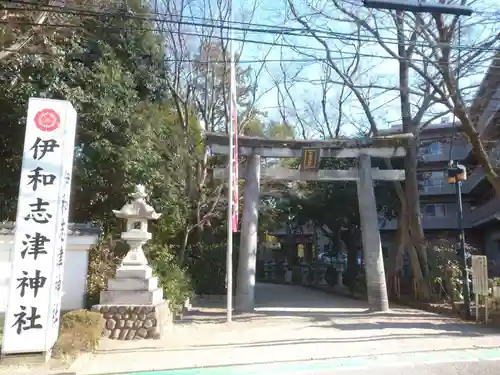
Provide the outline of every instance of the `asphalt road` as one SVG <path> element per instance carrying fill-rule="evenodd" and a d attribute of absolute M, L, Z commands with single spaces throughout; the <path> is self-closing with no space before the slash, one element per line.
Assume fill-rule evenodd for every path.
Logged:
<path fill-rule="evenodd" d="M 346 369 L 337 368 L 329 370 L 307 371 L 291 371 L 289 375 L 368 375 L 463 375 L 496 375 L 500 374 L 500 360 L 486 360 L 482 361 L 477 361 L 448 363 L 397 364 L 393 365 L 389 364 L 372 367 L 358 368 L 344 368 Z M 156 372 L 132 373 L 129 375 L 165 375 L 176 374 L 176 371 L 160 371 Z M 264 370 L 255 373 L 262 375 L 273 375 L 273 370 L 268 371 Z M 213 373 L 209 370 L 205 369 L 200 369 L 196 373 L 202 375 L 206 373 Z"/>
<path fill-rule="evenodd" d="M 336 375 L 340 374 L 349 375 L 431 375 L 496 375 L 500 374 L 500 360 L 490 361 L 484 361 L 464 362 L 429 364 L 414 364 L 390 366 L 383 366 L 359 369 L 347 369 L 343 370 L 337 369 L 327 372 L 315 373 L 314 375 Z M 306 375 L 313 375 L 312 373 Z"/>
<path fill-rule="evenodd" d="M 279 363 L 275 363 L 234 366 L 227 366 L 169 370 L 145 372 L 123 373 L 119 375 L 339 375 L 452 375 L 500 375 L 500 348 L 484 348 L 479 349 L 439 351 L 404 353 L 389 355 L 353 357 L 348 357 L 325 360 L 315 360 Z"/>

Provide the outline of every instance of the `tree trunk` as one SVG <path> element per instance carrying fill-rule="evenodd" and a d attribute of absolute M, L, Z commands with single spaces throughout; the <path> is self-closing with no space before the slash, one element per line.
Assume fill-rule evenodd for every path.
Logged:
<path fill-rule="evenodd" d="M 407 249 L 409 256 L 411 264 L 412 270 L 412 277 L 417 283 L 419 293 L 424 299 L 428 300 L 430 296 L 429 280 L 424 274 L 422 268 L 422 259 L 418 255 L 419 249 L 416 244 L 417 240 L 411 237 L 411 230 L 409 229 L 411 218 L 409 214 L 406 214 L 403 223 L 406 227 L 403 233 L 403 240 L 404 245 Z M 420 245 L 420 251 L 425 250 L 422 245 L 422 241 L 418 240 L 418 245 Z M 427 262 L 426 265 L 427 268 Z"/>
<path fill-rule="evenodd" d="M 426 283 L 428 283 L 428 274 L 429 276 L 428 262 L 426 250 L 423 244 L 424 240 L 424 236 L 422 228 L 420 209 L 420 199 L 418 186 L 417 171 L 418 156 L 417 153 L 417 142 L 416 142 L 408 147 L 407 154 L 405 158 L 406 175 L 405 192 L 409 235 L 411 242 L 417 252 L 421 270 L 421 272 Z"/>
<path fill-rule="evenodd" d="M 397 230 L 394 237 L 389 253 L 387 269 L 387 286 L 389 295 L 396 295 L 395 283 L 394 282 L 396 277 L 400 271 L 399 266 L 399 260 L 403 253 L 404 247 L 404 234 L 403 232 L 404 228 L 402 212 L 400 212 L 398 216 L 398 223 Z"/>
<path fill-rule="evenodd" d="M 399 182 L 394 183 L 396 193 L 401 203 L 401 220 L 398 224 L 398 230 L 401 225 L 402 242 L 402 246 L 408 248 L 413 272 L 413 276 L 416 280 L 421 288 L 420 293 L 427 299 L 430 295 L 429 286 L 422 272 L 421 261 L 417 254 L 416 246 L 420 244 L 420 250 L 423 251 L 422 241 L 423 239 L 423 232 L 421 228 L 418 188 L 418 183 L 416 175 L 416 160 L 408 162 L 405 158 L 406 188 L 405 192 Z M 407 187 L 411 184 L 411 176 L 413 176 L 413 189 L 410 188 L 413 195 L 416 195 L 416 199 L 412 203 L 413 211 L 417 210 L 415 217 L 416 220 L 411 220 L 408 208 L 408 203 L 412 197 Z M 412 237 L 410 230 L 410 221 L 414 221 L 413 225 L 417 228 L 412 232 L 420 235 Z M 390 159 L 386 159 L 386 164 L 389 169 L 393 169 Z M 428 269 L 426 255 L 424 259 L 426 264 L 425 268 Z"/>
<path fill-rule="evenodd" d="M 472 146 L 472 150 L 480 165 L 483 166 L 485 174 L 493 188 L 497 197 L 500 197 L 500 179 L 489 159 L 489 155 L 485 149 L 483 143 L 479 134 L 468 119 L 467 113 L 460 106 L 454 110 L 464 126 L 463 125 L 463 130 L 469 139 Z"/>
<path fill-rule="evenodd" d="M 180 247 L 177 249 L 176 254 L 176 259 L 178 264 L 182 266 L 184 264 L 185 258 L 185 253 L 188 245 L 189 237 L 189 231 L 186 226 L 186 228 L 184 231 L 182 241 Z"/>

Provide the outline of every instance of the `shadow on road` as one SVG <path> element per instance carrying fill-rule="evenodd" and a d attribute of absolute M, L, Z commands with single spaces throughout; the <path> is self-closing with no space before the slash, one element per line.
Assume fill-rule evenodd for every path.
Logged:
<path fill-rule="evenodd" d="M 369 310 L 366 302 L 333 295 L 309 288 L 274 284 L 256 284 L 256 307 L 253 313 L 234 314 L 233 318 L 234 322 L 247 322 L 260 319 L 273 318 L 301 318 L 306 326 L 312 326 L 316 325 L 326 329 L 330 328 L 343 331 L 394 330 L 403 332 L 408 329 L 429 333 L 435 331 L 447 336 L 453 333 L 463 337 L 473 337 L 499 333 L 496 330 L 462 322 L 457 319 L 441 316 L 437 314 L 399 306 L 391 306 L 391 312 L 376 312 Z M 191 312 L 182 319 L 182 324 L 225 323 L 226 318 L 224 302 L 210 304 L 210 308 L 200 308 Z"/>
<path fill-rule="evenodd" d="M 184 346 L 180 348 L 165 348 L 164 346 L 143 348 L 139 349 L 142 352 L 158 352 L 162 351 L 175 352 L 194 351 L 198 350 L 213 349 L 246 348 L 277 346 L 300 345 L 335 344 L 357 343 L 377 341 L 396 340 L 406 340 L 418 338 L 429 338 L 441 336 L 438 332 L 433 334 L 426 334 L 400 335 L 394 334 L 383 336 L 372 336 L 349 338 L 337 338 L 333 339 L 319 338 L 313 338 L 293 340 L 282 340 L 234 343 L 222 344 L 194 345 Z M 105 350 L 98 349 L 95 353 L 104 353 L 108 352 L 119 353 L 125 353 L 137 351 L 137 348 L 125 348 L 117 349 Z M 446 335 L 449 337 L 461 337 L 462 333 L 452 333 Z"/>

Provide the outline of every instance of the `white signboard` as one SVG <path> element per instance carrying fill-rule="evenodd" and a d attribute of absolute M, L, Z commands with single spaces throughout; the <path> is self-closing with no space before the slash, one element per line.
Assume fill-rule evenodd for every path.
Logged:
<path fill-rule="evenodd" d="M 68 214 L 76 125 L 76 112 L 70 103 L 66 101 L 31 98 L 28 105 L 27 119 L 16 221 L 15 242 L 7 308 L 1 349 L 3 354 L 45 352 L 51 349 L 58 335 L 64 260 L 66 243 Z"/>
<path fill-rule="evenodd" d="M 479 295 L 487 296 L 489 293 L 488 282 L 488 278 L 487 257 L 485 256 L 473 255 L 471 259 L 472 273 L 472 283 L 473 293 Z"/>

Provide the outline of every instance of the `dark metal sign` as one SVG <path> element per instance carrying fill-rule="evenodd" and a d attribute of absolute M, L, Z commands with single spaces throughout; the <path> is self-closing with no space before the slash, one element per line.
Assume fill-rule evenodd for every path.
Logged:
<path fill-rule="evenodd" d="M 301 170 L 306 171 L 314 171 L 318 170 L 319 166 L 320 158 L 320 148 L 303 148 L 302 150 L 301 163 Z"/>

